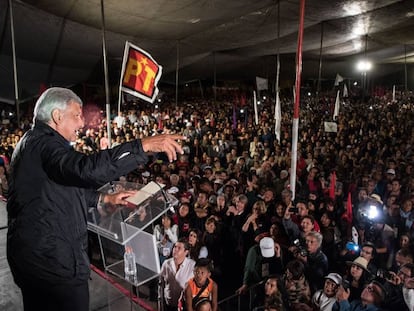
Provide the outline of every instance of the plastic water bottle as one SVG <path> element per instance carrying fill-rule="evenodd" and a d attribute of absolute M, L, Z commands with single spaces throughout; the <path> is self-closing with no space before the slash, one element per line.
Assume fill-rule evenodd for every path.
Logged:
<path fill-rule="evenodd" d="M 130 246 L 126 246 L 125 248 L 124 259 L 124 265 L 125 277 L 130 279 L 136 277 L 137 271 L 136 260 L 135 255 L 131 247 Z"/>

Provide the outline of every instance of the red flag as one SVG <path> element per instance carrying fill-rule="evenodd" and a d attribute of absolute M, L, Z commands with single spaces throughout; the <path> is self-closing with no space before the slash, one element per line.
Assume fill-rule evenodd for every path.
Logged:
<path fill-rule="evenodd" d="M 352 202 L 351 196 L 351 192 L 348 193 L 347 203 L 347 207 L 346 208 L 347 210 L 346 215 L 347 213 L 347 218 L 349 223 L 352 223 L 353 219 Z"/>
<path fill-rule="evenodd" d="M 329 193 L 329 197 L 334 200 L 335 198 L 336 179 L 336 173 L 334 170 L 332 173 L 330 186 Z"/>
<path fill-rule="evenodd" d="M 162 71 L 162 67 L 152 58 L 150 54 L 126 41 L 121 77 L 121 89 L 123 91 L 152 103 L 155 99 L 159 91 L 157 87 L 157 84 L 161 76 Z"/>

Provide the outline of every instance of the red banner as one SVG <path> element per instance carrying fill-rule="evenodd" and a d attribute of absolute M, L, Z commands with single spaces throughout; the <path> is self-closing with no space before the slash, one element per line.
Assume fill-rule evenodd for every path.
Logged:
<path fill-rule="evenodd" d="M 152 58 L 150 54 L 126 41 L 121 78 L 121 90 L 135 96 L 143 99 L 152 103 L 156 98 L 158 94 L 158 90 L 157 85 L 162 73 L 162 67 Z"/>

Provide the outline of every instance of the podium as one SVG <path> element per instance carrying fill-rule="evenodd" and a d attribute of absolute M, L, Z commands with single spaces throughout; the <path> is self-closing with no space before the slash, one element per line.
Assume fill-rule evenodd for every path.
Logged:
<path fill-rule="evenodd" d="M 152 233 L 152 224 L 172 207 L 178 204 L 178 199 L 163 190 L 164 185 L 158 184 L 154 182 L 144 185 L 128 182 L 119 181 L 109 183 L 100 188 L 99 191 L 105 194 L 116 193 L 125 190 L 136 190 L 137 194 L 127 199 L 131 204 L 127 206 L 106 206 L 100 211 L 96 208 L 90 208 L 88 216 L 88 229 L 97 234 L 105 271 L 127 281 L 132 285 L 137 286 L 141 285 L 158 276 L 160 272 L 159 256 L 156 244 L 155 238 Z M 123 255 L 125 251 L 125 246 L 130 246 L 135 254 L 137 269 L 137 276 L 132 278 L 125 276 Z M 107 258 L 107 254 L 111 254 L 112 258 L 111 263 Z"/>

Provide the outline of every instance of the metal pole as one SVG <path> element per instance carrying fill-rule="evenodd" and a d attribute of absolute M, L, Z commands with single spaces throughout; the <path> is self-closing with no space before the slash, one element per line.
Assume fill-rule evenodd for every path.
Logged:
<path fill-rule="evenodd" d="M 179 76 L 179 41 L 177 41 L 176 54 L 176 82 L 175 99 L 176 109 L 178 106 L 178 94 Z"/>
<path fill-rule="evenodd" d="M 322 20 L 321 25 L 321 32 L 320 49 L 319 66 L 318 78 L 317 87 L 317 102 L 319 99 L 319 95 L 321 88 L 321 82 L 322 64 L 322 52 L 323 46 L 324 28 L 324 23 Z"/>
<path fill-rule="evenodd" d="M 216 81 L 217 83 L 216 76 L 216 53 L 214 50 L 213 55 L 213 59 L 214 75 L 213 80 L 214 78 L 214 103 L 216 103 L 217 93 L 217 86 Z"/>
<path fill-rule="evenodd" d="M 15 95 L 15 99 L 16 113 L 18 127 L 19 125 L 20 127 L 20 116 L 19 97 L 18 83 L 17 70 L 17 65 L 16 54 L 15 41 L 14 24 L 13 19 L 12 0 L 9 0 L 10 23 L 10 24 L 11 30 L 12 47 L 13 65 L 14 83 Z"/>
<path fill-rule="evenodd" d="M 300 0 L 300 17 L 298 35 L 297 53 L 296 56 L 297 57 L 296 64 L 296 71 L 295 94 L 294 111 L 293 116 L 292 139 L 292 149 L 291 166 L 290 189 L 292 192 L 292 200 L 296 199 L 295 198 L 296 175 L 297 159 L 297 150 L 298 136 L 299 114 L 300 92 L 301 79 L 302 65 L 302 54 L 303 36 L 304 22 L 305 4 L 305 0 Z"/>
<path fill-rule="evenodd" d="M 409 91 L 408 90 L 408 85 L 407 81 L 408 77 L 407 66 L 407 45 L 404 45 L 404 61 L 405 77 L 405 92 Z"/>
<path fill-rule="evenodd" d="M 110 103 L 109 85 L 108 70 L 107 59 L 106 46 L 105 25 L 104 4 L 104 0 L 101 0 L 101 7 L 102 29 L 102 37 L 103 59 L 104 72 L 105 86 L 105 90 L 106 106 L 107 124 L 108 144 L 108 148 L 111 148 L 111 134 Z"/>

